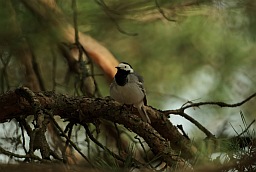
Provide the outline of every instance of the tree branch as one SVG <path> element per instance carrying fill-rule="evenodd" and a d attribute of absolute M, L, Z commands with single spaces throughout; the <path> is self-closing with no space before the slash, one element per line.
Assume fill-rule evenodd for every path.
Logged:
<path fill-rule="evenodd" d="M 29 158 L 40 161 L 48 161 L 43 159 L 42 159 L 39 157 L 33 154 L 22 155 L 13 153 L 13 152 L 8 151 L 1 147 L 0 148 L 0 153 L 11 157 L 22 158 L 27 159 L 25 158 Z"/>
<path fill-rule="evenodd" d="M 242 105 L 250 100 L 255 97 L 256 97 L 256 93 L 255 93 L 251 95 L 245 99 L 240 102 L 232 104 L 230 104 L 223 102 L 205 102 L 191 103 L 188 105 L 184 106 L 179 109 L 173 110 L 169 110 L 163 111 L 163 113 L 168 114 L 178 114 L 184 112 L 184 110 L 185 110 L 192 107 L 199 107 L 205 105 L 210 105 L 222 107 L 237 107 Z"/>
<path fill-rule="evenodd" d="M 185 166 L 185 161 L 180 157 L 188 157 L 192 158 L 195 154 L 195 153 L 189 140 L 188 140 L 178 132 L 177 128 L 172 125 L 165 116 L 165 115 L 148 107 L 147 110 L 152 122 L 152 126 L 144 122 L 137 116 L 138 112 L 134 113 L 132 112 L 126 107 L 120 112 L 121 105 L 114 101 L 108 98 L 96 98 L 96 99 L 80 97 L 69 97 L 65 95 L 57 94 L 50 92 L 39 92 L 34 94 L 34 95 L 41 105 L 41 109 L 51 110 L 53 115 L 57 115 L 69 121 L 83 125 L 83 124 L 92 123 L 97 119 L 103 119 L 123 125 L 128 129 L 129 129 L 143 138 L 151 149 L 155 155 L 161 155 L 161 159 L 171 166 L 179 164 L 179 166 Z M 20 90 L 24 90 L 24 88 L 19 88 L 14 91 L 10 91 L 0 96 L 0 107 L 4 107 L 1 111 L 0 122 L 8 121 L 21 115 L 25 117 L 29 115 L 34 115 L 34 109 L 27 100 L 23 98 L 25 96 L 20 96 Z M 177 156 L 179 151 L 185 152 L 181 156 Z"/>
<path fill-rule="evenodd" d="M 242 105 L 250 100 L 256 96 L 256 93 L 254 93 L 242 101 L 237 103 L 231 104 L 230 104 L 223 102 L 206 102 L 190 103 L 189 105 L 183 106 L 181 108 L 173 110 L 169 110 L 161 111 L 167 116 L 169 116 L 171 114 L 179 115 L 185 118 L 195 125 L 202 131 L 205 133 L 208 138 L 215 138 L 215 136 L 201 124 L 193 118 L 184 112 L 187 109 L 193 107 L 199 107 L 205 105 L 210 105 L 222 107 L 237 107 Z"/>

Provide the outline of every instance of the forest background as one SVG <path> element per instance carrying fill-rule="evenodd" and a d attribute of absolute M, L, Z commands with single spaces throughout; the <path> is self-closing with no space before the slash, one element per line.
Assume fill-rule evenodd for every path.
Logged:
<path fill-rule="evenodd" d="M 116 0 L 99 0 L 91 1 L 75 0 L 71 1 L 57 0 L 41 0 L 37 1 L 27 0 L 1 0 L 0 11 L 0 48 L 1 52 L 0 73 L 0 91 L 3 95 L 22 86 L 27 86 L 32 92 L 49 91 L 70 96 L 103 97 L 109 96 L 109 85 L 116 71 L 114 67 L 121 61 L 129 62 L 136 71 L 144 77 L 147 94 L 148 104 L 157 109 L 166 110 L 177 109 L 189 104 L 200 102 L 223 102 L 231 104 L 243 101 L 255 92 L 255 57 L 256 3 L 252 0 L 234 0 L 226 1 L 218 0 L 208 1 L 204 0 L 200 1 L 176 0 L 171 2 L 162 0 L 149 1 L 141 0 L 120 1 Z M 250 155 L 254 152 L 248 146 L 254 143 L 254 136 L 255 100 L 250 100 L 242 105 L 224 108 L 208 105 L 188 109 L 187 113 L 205 127 L 217 138 L 233 138 L 239 136 L 250 140 L 242 150 Z M 18 154 L 23 154 L 30 147 L 28 139 L 29 135 L 24 135 L 20 121 L 3 122 L 6 118 L 1 120 L 1 146 L 6 145 L 5 150 Z M 198 145 L 206 137 L 198 127 L 190 120 L 178 115 L 170 114 L 169 118 L 172 124 L 182 126 L 180 132 Z M 75 126 L 76 134 L 71 132 L 70 139 L 75 141 L 78 147 L 86 152 L 86 156 L 92 156 L 88 151 L 88 135 L 84 135 L 85 130 Z M 219 163 L 223 165 L 223 161 L 229 163 L 231 158 L 226 151 L 209 151 L 209 147 L 200 145 L 202 155 L 208 153 L 207 163 L 212 161 L 214 155 L 219 158 L 224 154 L 224 158 Z M 97 165 L 103 168 L 124 168 L 115 160 L 103 157 L 96 159 L 92 158 Z M 7 154 L 2 152 L 1 160 L 2 164 L 14 164 L 18 161 L 27 159 Z M 111 139 L 103 138 L 109 134 L 105 132 L 98 140 L 118 153 Z M 141 149 L 141 142 L 131 138 L 135 145 L 128 143 L 126 147 L 132 155 L 137 149 Z M 157 164 L 157 158 L 150 154 L 151 160 L 140 158 L 149 164 Z M 202 165 L 204 161 L 198 157 L 198 161 L 194 159 L 191 163 L 194 167 Z M 64 129 L 67 124 L 59 119 L 55 119 Z M 95 148 L 92 154 L 105 151 L 96 149 L 98 143 L 93 143 Z M 91 131 L 98 130 L 94 125 L 88 125 Z M 255 170 L 254 164 L 244 165 Z M 119 128 L 126 133 L 126 129 L 120 124 Z M 32 125 L 33 118 L 25 119 Z M 129 160 L 128 168 L 134 167 Z M 129 133 L 133 138 L 135 133 Z M 76 161 L 81 161 L 75 156 Z M 149 168 L 161 168 L 155 166 Z"/>

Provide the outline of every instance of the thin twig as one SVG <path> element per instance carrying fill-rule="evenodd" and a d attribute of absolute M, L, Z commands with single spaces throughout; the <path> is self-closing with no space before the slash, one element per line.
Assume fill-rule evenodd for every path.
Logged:
<path fill-rule="evenodd" d="M 106 147 L 103 145 L 96 139 L 94 137 L 91 133 L 87 125 L 85 124 L 83 125 L 86 131 L 86 133 L 88 136 L 93 142 L 104 150 L 107 150 L 112 156 L 118 160 L 122 161 L 124 164 L 125 160 L 123 158 L 111 151 Z"/>
<path fill-rule="evenodd" d="M 22 138 L 22 146 L 24 150 L 25 153 L 28 154 L 28 151 L 27 151 L 25 146 L 26 142 L 25 141 L 26 139 L 25 138 L 23 125 L 21 121 L 17 121 L 19 122 L 20 130 L 21 128 Z"/>
<path fill-rule="evenodd" d="M 32 64 L 33 64 L 32 66 L 36 76 L 39 83 L 40 89 L 43 91 L 47 90 L 46 89 L 43 79 L 41 70 L 40 69 L 40 65 L 38 64 L 36 56 L 34 52 L 31 47 L 29 47 L 32 54 Z"/>
<path fill-rule="evenodd" d="M 244 100 L 240 102 L 234 104 L 230 104 L 222 102 L 205 102 L 193 103 L 189 105 L 185 106 L 180 109 L 184 110 L 187 109 L 191 107 L 198 107 L 204 105 L 213 105 L 223 107 L 237 107 L 242 105 L 256 96 L 256 93 L 253 94 Z"/>
<path fill-rule="evenodd" d="M 111 11 L 104 1 L 105 0 L 95 0 L 98 5 L 101 6 L 101 7 L 105 13 L 109 18 L 115 25 L 117 29 L 119 32 L 129 36 L 136 36 L 139 34 L 137 33 L 129 33 L 122 29 L 114 18 L 110 12 L 111 12 Z"/>
<path fill-rule="evenodd" d="M 196 120 L 187 114 L 183 112 L 183 113 L 178 114 L 194 124 L 195 125 L 203 132 L 205 133 L 208 138 L 215 138 L 215 136 L 201 124 Z"/>
<path fill-rule="evenodd" d="M 189 141 L 190 139 L 184 130 L 182 125 L 177 125 L 177 128 L 180 129 L 181 133 L 182 131 L 183 136 L 187 138 Z"/>
<path fill-rule="evenodd" d="M 256 93 L 253 94 L 244 100 L 240 102 L 234 104 L 230 104 L 222 102 L 206 102 L 192 103 L 188 105 L 184 106 L 179 109 L 173 110 L 167 110 L 162 112 L 167 115 L 172 114 L 179 115 L 185 118 L 194 124 L 210 138 L 214 138 L 215 136 L 208 130 L 197 121 L 193 118 L 185 113 L 184 114 L 185 109 L 187 109 L 193 107 L 198 107 L 204 105 L 213 105 L 223 107 L 237 107 L 242 105 L 256 96 Z"/>
<path fill-rule="evenodd" d="M 213 105 L 223 107 L 237 107 L 242 105 L 256 96 L 256 93 L 253 94 L 244 100 L 238 103 L 232 104 L 230 104 L 222 102 L 206 102 L 190 103 L 190 104 L 186 106 L 182 106 L 181 108 L 173 110 L 170 110 L 160 111 L 166 115 L 173 114 L 180 114 L 184 112 L 184 110 L 192 107 L 198 107 L 204 105 Z"/>
<path fill-rule="evenodd" d="M 66 142 L 64 147 L 63 150 L 62 155 L 63 153 L 63 157 L 66 161 L 67 158 L 66 157 L 66 151 L 69 145 L 69 140 L 71 140 L 72 129 L 74 124 L 70 122 L 66 127 L 64 131 L 64 133 L 68 132 L 68 139 L 66 139 Z"/>
<path fill-rule="evenodd" d="M 165 114 L 167 115 L 172 114 L 179 114 L 184 112 L 184 110 L 185 110 L 192 107 L 199 107 L 203 105 L 210 105 L 222 107 L 237 107 L 242 105 L 250 100 L 256 96 L 256 93 L 253 94 L 244 100 L 240 102 L 234 104 L 230 104 L 222 102 L 205 102 L 191 103 L 188 105 L 182 107 L 178 109 L 172 110 L 166 110 L 161 112 Z"/>
<path fill-rule="evenodd" d="M 6 82 L 7 90 L 11 89 L 10 88 L 10 85 L 9 80 L 7 68 L 8 68 L 8 65 L 12 56 L 10 53 L 6 55 L 6 53 L 2 53 L 0 59 L 3 65 L 2 72 L 2 90 L 4 93 L 4 83 Z M 3 56 L 7 56 L 7 59 L 5 60 L 4 61 Z M 4 81 L 5 79 L 5 82 Z"/>
<path fill-rule="evenodd" d="M 134 138 L 139 141 L 140 144 L 144 152 L 147 163 L 149 164 L 152 169 L 154 167 L 149 163 L 149 159 L 147 153 L 147 152 L 141 140 L 138 136 L 137 134 Z"/>
<path fill-rule="evenodd" d="M 79 34 L 78 30 L 77 15 L 77 9 L 76 0 L 72 0 L 72 4 L 73 16 L 74 25 L 75 35 L 75 43 L 78 49 L 79 53 L 79 62 L 82 62 L 83 61 L 82 58 L 83 53 L 82 52 L 81 45 L 79 41 Z"/>
<path fill-rule="evenodd" d="M 134 138 L 137 140 L 138 140 L 138 141 L 140 144 L 145 154 L 146 160 L 149 161 L 147 154 L 147 152 L 141 140 L 138 136 L 137 134 Z"/>
<path fill-rule="evenodd" d="M 100 92 L 99 87 L 96 81 L 95 76 L 96 76 L 98 75 L 93 72 L 95 72 L 94 67 L 94 66 L 91 59 L 92 59 L 88 52 L 87 51 L 82 45 L 81 47 L 82 49 L 84 54 L 86 55 L 88 62 L 87 64 L 90 65 L 90 73 L 92 74 L 89 74 L 88 72 L 87 77 L 92 76 L 94 82 L 95 88 L 95 92 L 94 97 L 96 93 L 98 97 L 102 97 L 101 93 Z M 100 76 L 101 76 L 101 74 L 97 74 Z"/>
<path fill-rule="evenodd" d="M 158 0 L 155 0 L 155 4 L 158 10 L 166 20 L 174 22 L 176 22 L 176 20 L 168 18 L 163 10 L 160 6 L 158 2 Z"/>
<path fill-rule="evenodd" d="M 86 134 L 86 136 L 85 140 L 87 143 L 88 159 L 89 158 L 91 157 L 91 144 L 88 134 Z"/>
<path fill-rule="evenodd" d="M 245 132 L 249 131 L 248 130 L 255 121 L 255 119 L 246 127 L 247 128 L 243 131 L 237 136 L 235 137 L 239 137 L 242 136 Z"/>
<path fill-rule="evenodd" d="M 4 149 L 0 146 L 0 153 L 11 157 L 21 158 L 25 158 L 25 159 L 29 158 L 40 161 L 47 161 L 43 159 L 42 159 L 39 157 L 33 154 L 22 155 L 13 153 L 13 152 L 8 151 Z"/>
<path fill-rule="evenodd" d="M 117 138 L 116 139 L 118 150 L 118 151 L 119 156 L 122 148 L 121 143 L 120 132 L 116 123 L 114 123 L 115 128 L 117 133 Z"/>
<path fill-rule="evenodd" d="M 79 154 L 93 167 L 95 166 L 90 162 L 90 161 L 80 150 L 73 141 L 69 139 L 69 138 L 61 128 L 55 120 L 52 114 L 49 112 L 50 113 L 46 113 L 49 115 L 52 120 L 52 121 L 57 128 L 61 133 L 61 136 L 65 137 L 66 139 Z"/>
<path fill-rule="evenodd" d="M 93 142 L 104 150 L 105 150 L 116 159 L 124 163 L 125 163 L 126 160 L 124 159 L 120 156 L 111 151 L 106 147 L 103 145 L 96 139 L 94 137 L 91 133 L 87 125 L 85 124 L 83 124 L 84 128 L 85 128 L 86 132 L 89 137 Z M 138 167 L 139 167 L 139 163 L 141 165 L 143 164 L 141 163 L 135 159 L 133 157 L 132 159 L 135 164 L 134 165 Z"/>
<path fill-rule="evenodd" d="M 79 53 L 79 60 L 80 66 L 82 73 L 82 80 L 79 82 L 84 82 L 82 81 L 85 77 L 89 77 L 90 75 L 88 70 L 85 65 L 91 64 L 91 69 L 93 80 L 95 87 L 95 92 L 98 93 L 98 96 L 101 97 L 96 81 L 94 77 L 94 74 L 93 65 L 91 61 L 91 59 L 88 53 L 85 49 L 81 44 L 79 41 L 79 35 L 77 19 L 77 9 L 76 0 L 72 0 L 73 18 L 74 22 L 75 36 L 75 44 L 78 49 Z M 82 57 L 83 57 L 83 52 L 86 55 L 88 62 L 84 61 Z M 94 93 L 93 98 L 95 95 Z"/>

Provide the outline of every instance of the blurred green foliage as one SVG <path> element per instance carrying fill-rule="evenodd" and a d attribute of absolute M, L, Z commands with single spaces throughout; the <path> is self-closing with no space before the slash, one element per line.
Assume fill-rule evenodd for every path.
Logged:
<path fill-rule="evenodd" d="M 105 24 L 110 25 L 100 21 L 99 27 L 88 32 L 98 39 L 103 41 L 107 47 L 111 49 L 120 61 L 126 61 L 132 64 L 137 71 L 145 77 L 146 86 L 150 99 L 148 101 L 155 105 L 159 105 L 162 96 L 166 94 L 180 96 L 188 100 L 203 98 L 203 100 L 209 100 L 238 101 L 252 93 L 255 85 L 254 71 L 255 53 L 255 43 L 253 37 L 255 33 L 250 29 L 253 25 L 250 21 L 252 17 L 247 15 L 246 3 L 241 4 L 235 1 L 226 5 L 224 1 L 215 1 L 212 3 L 178 9 L 176 9 L 174 18 L 178 21 L 171 22 L 162 17 L 161 19 L 148 22 L 142 22 L 126 20 L 119 21 L 120 27 L 128 32 L 138 33 L 138 36 L 128 36 L 119 32 L 112 22 L 112 28 L 104 27 Z M 163 93 L 161 96 L 155 96 L 154 92 Z M 210 88 L 201 94 L 199 90 Z M 164 7 L 170 5 L 172 4 L 167 2 Z M 183 94 L 184 91 L 189 94 Z"/>

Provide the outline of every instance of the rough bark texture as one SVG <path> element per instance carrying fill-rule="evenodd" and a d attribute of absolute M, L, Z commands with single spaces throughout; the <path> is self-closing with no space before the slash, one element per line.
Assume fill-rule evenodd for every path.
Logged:
<path fill-rule="evenodd" d="M 81 124 L 91 123 L 98 119 L 105 119 L 125 126 L 126 128 L 131 130 L 143 138 L 151 149 L 156 155 L 162 155 L 163 160 L 170 165 L 178 164 L 182 165 L 186 163 L 182 158 L 188 159 L 195 157 L 196 150 L 186 138 L 180 134 L 177 130 L 167 119 L 163 114 L 149 107 L 146 109 L 153 124 L 150 125 L 142 121 L 135 113 L 130 111 L 129 108 L 123 107 L 116 102 L 108 98 L 96 98 L 96 99 L 80 97 L 69 97 L 66 95 L 56 94 L 53 92 L 42 92 L 27 94 L 25 90 L 31 91 L 26 88 L 19 88 L 14 91 L 10 91 L 0 96 L 0 105 L 1 109 L 0 120 L 1 123 L 21 116 L 25 117 L 30 115 L 34 115 L 35 111 L 34 102 L 39 103 L 42 110 L 50 110 L 53 115 L 57 115 L 70 121 Z M 182 152 L 181 156 L 178 155 Z"/>

